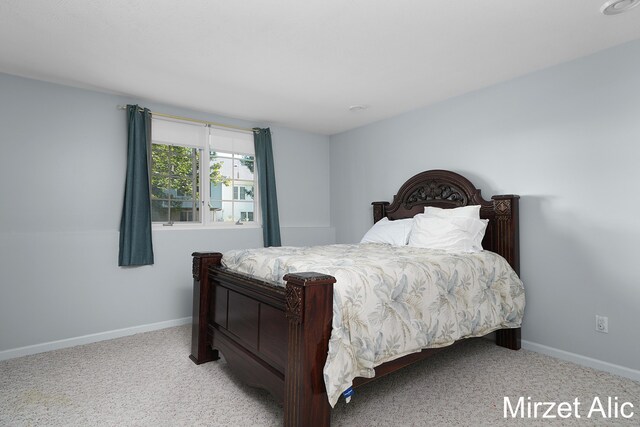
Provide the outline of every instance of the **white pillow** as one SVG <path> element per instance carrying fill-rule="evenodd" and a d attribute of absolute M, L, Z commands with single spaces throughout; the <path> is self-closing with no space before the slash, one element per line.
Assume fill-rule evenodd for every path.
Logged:
<path fill-rule="evenodd" d="M 388 218 L 384 217 L 373 225 L 373 227 L 365 234 L 360 243 L 386 243 L 399 246 L 403 246 L 407 244 L 413 223 L 413 218 L 390 221 Z"/>
<path fill-rule="evenodd" d="M 457 207 L 459 208 L 444 209 L 435 207 L 427 206 L 424 209 L 424 214 L 430 217 L 446 218 L 457 217 L 473 218 L 480 219 L 480 205 L 468 205 L 470 206 Z"/>
<path fill-rule="evenodd" d="M 481 244 L 489 220 L 482 220 L 475 218 L 454 217 L 446 218 L 430 217 L 424 214 L 414 216 L 414 224 L 409 239 L 409 246 L 446 250 L 452 252 L 477 252 L 482 250 Z"/>

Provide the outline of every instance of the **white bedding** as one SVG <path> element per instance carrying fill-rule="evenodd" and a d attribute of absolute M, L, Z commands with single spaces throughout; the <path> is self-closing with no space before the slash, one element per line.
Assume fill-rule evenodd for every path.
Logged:
<path fill-rule="evenodd" d="M 523 284 L 506 261 L 497 254 L 487 251 L 472 253 L 452 253 L 439 250 L 369 243 L 356 245 L 336 245 L 309 247 L 285 247 L 229 251 L 224 254 L 222 261 L 225 267 L 284 285 L 282 278 L 287 273 L 314 271 L 334 276 L 338 280 L 334 286 L 333 326 L 324 373 L 325 382 L 330 404 L 334 406 L 343 391 L 350 387 L 355 377 L 374 377 L 374 367 L 383 363 L 423 349 L 446 346 L 461 338 L 484 335 L 497 329 L 520 327 L 525 304 Z"/>

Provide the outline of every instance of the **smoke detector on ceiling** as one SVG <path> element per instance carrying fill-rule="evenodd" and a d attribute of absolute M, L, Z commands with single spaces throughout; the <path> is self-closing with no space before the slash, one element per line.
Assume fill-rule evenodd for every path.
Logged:
<path fill-rule="evenodd" d="M 356 104 L 358 105 L 353 105 L 348 108 L 349 110 L 349 111 L 353 112 L 362 111 L 368 109 L 369 107 L 368 105 L 360 104 Z"/>
<path fill-rule="evenodd" d="M 601 8 L 601 12 L 606 15 L 613 15 L 623 13 L 631 9 L 640 4 L 640 0 L 612 0 L 605 3 Z"/>

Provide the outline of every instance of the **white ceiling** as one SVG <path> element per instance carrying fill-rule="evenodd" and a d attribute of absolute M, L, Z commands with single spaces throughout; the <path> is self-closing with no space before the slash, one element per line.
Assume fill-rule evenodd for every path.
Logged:
<path fill-rule="evenodd" d="M 127 95 L 218 114 L 326 134 L 334 134 L 620 44 L 640 37 L 640 6 L 622 15 L 604 16 L 599 11 L 605 0 L 241 0 L 0 0 L 0 72 L 7 73 Z M 350 112 L 347 107 L 358 103 L 371 106 L 366 111 Z"/>

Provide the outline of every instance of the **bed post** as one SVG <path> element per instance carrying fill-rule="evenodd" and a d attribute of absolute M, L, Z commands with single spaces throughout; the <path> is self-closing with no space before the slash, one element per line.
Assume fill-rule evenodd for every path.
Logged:
<path fill-rule="evenodd" d="M 193 283 L 192 341 L 190 358 L 195 364 L 200 364 L 219 359 L 218 350 L 213 350 L 207 342 L 207 335 L 208 319 L 210 303 L 210 286 L 208 274 L 208 269 L 210 265 L 221 265 L 222 253 L 212 253 L 194 252 L 192 268 Z"/>
<path fill-rule="evenodd" d="M 330 426 L 330 410 L 323 377 L 323 370 L 326 360 L 331 328 L 333 307 L 333 284 L 337 281 L 333 276 L 310 272 L 285 275 L 286 287 L 286 316 L 288 320 L 288 351 L 285 378 L 284 408 L 285 416 L 284 425 L 289 427 L 309 425 L 320 426 Z"/>
<path fill-rule="evenodd" d="M 504 257 L 519 276 L 520 272 L 519 233 L 519 196 L 515 195 L 500 195 L 492 197 L 494 210 L 496 217 L 496 222 L 497 228 L 496 233 L 496 241 L 494 242 L 493 251 Z"/>
<path fill-rule="evenodd" d="M 520 274 L 519 231 L 519 196 L 515 195 L 499 195 L 492 197 L 494 209 L 496 216 L 496 225 L 497 225 L 495 245 L 493 249 L 507 260 L 516 273 Z M 513 328 L 511 329 L 503 329 L 496 331 L 496 345 L 515 350 L 521 349 L 521 328 Z"/>
<path fill-rule="evenodd" d="M 496 345 L 504 347 L 508 349 L 515 350 L 520 350 L 521 346 L 521 328 L 513 328 L 509 329 L 501 329 L 496 331 Z"/>
<path fill-rule="evenodd" d="M 388 207 L 390 203 L 385 201 L 380 201 L 376 202 L 372 202 L 374 223 L 378 222 L 380 220 L 384 217 L 386 216 L 386 211 L 387 205 Z"/>

